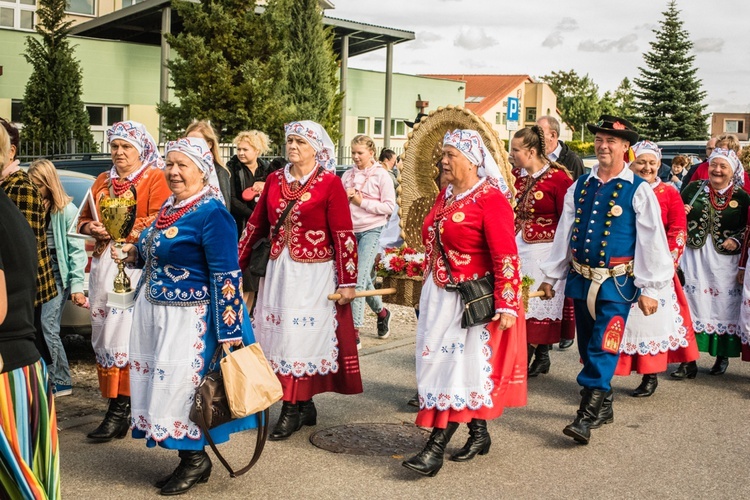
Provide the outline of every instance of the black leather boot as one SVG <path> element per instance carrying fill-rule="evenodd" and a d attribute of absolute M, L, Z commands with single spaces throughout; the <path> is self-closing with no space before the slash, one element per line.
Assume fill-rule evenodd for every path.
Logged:
<path fill-rule="evenodd" d="M 487 429 L 487 424 L 486 420 L 473 419 L 468 423 L 469 433 L 469 438 L 465 445 L 457 452 L 450 457 L 451 461 L 461 462 L 473 459 L 477 454 L 484 455 L 488 453 L 491 445 L 491 439 Z"/>
<path fill-rule="evenodd" d="M 302 423 L 300 417 L 299 406 L 295 403 L 284 401 L 282 407 L 280 416 L 271 434 L 269 435 L 268 439 L 274 441 L 285 440 L 302 427 Z"/>
<path fill-rule="evenodd" d="M 548 374 L 551 364 L 549 356 L 549 346 L 545 344 L 541 344 L 536 347 L 536 356 L 529 368 L 528 375 L 530 377 L 535 377 L 541 374 Z"/>
<path fill-rule="evenodd" d="M 690 361 L 692 362 L 681 363 L 676 371 L 675 371 L 670 374 L 670 377 L 680 380 L 688 379 L 692 379 L 696 378 L 698 370 L 696 361 Z"/>
<path fill-rule="evenodd" d="M 709 375 L 723 375 L 726 371 L 728 367 L 729 362 L 729 358 L 724 356 L 717 356 L 715 363 L 709 371 Z"/>
<path fill-rule="evenodd" d="M 417 392 L 412 398 L 408 400 L 407 405 L 419 408 L 419 395 Z"/>
<path fill-rule="evenodd" d="M 611 388 L 604 397 L 600 410 L 596 419 L 589 427 L 591 429 L 595 429 L 600 427 L 605 424 L 609 424 L 614 421 L 613 406 L 613 392 Z"/>
<path fill-rule="evenodd" d="M 583 396 L 581 402 L 577 415 L 574 421 L 563 429 L 563 433 L 571 437 L 578 442 L 584 444 L 588 444 L 590 437 L 590 431 L 591 425 L 597 418 L 601 409 L 606 392 L 600 390 L 584 388 L 582 392 Z"/>
<path fill-rule="evenodd" d="M 93 431 L 86 436 L 96 442 L 106 442 L 110 441 L 114 438 L 122 439 L 126 436 L 130 426 L 130 397 L 121 395 L 116 398 L 111 398 L 107 412 L 101 424 Z"/>
<path fill-rule="evenodd" d="M 431 477 L 435 476 L 443 465 L 443 462 L 445 449 L 452 436 L 458 427 L 458 423 L 452 422 L 444 429 L 434 428 L 428 441 L 423 450 L 413 457 L 403 462 L 403 466 L 420 474 Z"/>
<path fill-rule="evenodd" d="M 298 401 L 297 406 L 298 404 L 300 419 L 300 427 L 305 425 L 310 426 L 315 426 L 317 423 L 317 411 L 312 399 L 306 401 Z"/>
<path fill-rule="evenodd" d="M 644 374 L 641 383 L 631 394 L 631 396 L 636 397 L 648 397 L 652 395 L 655 391 L 658 385 L 658 379 L 656 374 Z"/>
<path fill-rule="evenodd" d="M 529 366 L 530 367 L 536 348 L 534 345 L 528 344 L 527 345 L 527 366 Z"/>
<path fill-rule="evenodd" d="M 167 496 L 185 493 L 198 483 L 203 483 L 207 482 L 210 476 L 212 468 L 212 464 L 208 455 L 205 451 L 180 450 L 179 455 L 182 460 L 167 482 L 161 488 L 160 493 Z"/>

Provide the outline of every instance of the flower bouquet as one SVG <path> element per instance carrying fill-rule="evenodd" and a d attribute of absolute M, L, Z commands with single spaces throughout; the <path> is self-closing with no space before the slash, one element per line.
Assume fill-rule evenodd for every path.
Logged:
<path fill-rule="evenodd" d="M 397 290 L 396 294 L 382 296 L 385 302 L 414 307 L 418 305 L 420 297 L 425 267 L 425 257 L 423 253 L 419 253 L 413 249 L 405 246 L 403 247 L 386 249 L 375 267 L 377 275 L 381 277 L 383 282 L 383 288 L 393 288 Z"/>

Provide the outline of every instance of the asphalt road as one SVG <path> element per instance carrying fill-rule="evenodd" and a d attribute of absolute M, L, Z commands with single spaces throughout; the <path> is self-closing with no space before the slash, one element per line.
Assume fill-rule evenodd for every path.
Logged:
<path fill-rule="evenodd" d="M 733 359 L 725 376 L 709 376 L 707 371 L 714 361 L 709 356 L 699 360 L 699 376 L 693 381 L 673 381 L 664 375 L 654 396 L 639 400 L 628 395 L 640 382 L 639 376 L 615 377 L 615 422 L 594 431 L 589 446 L 578 445 L 560 432 L 574 417 L 579 398 L 575 377 L 579 368 L 576 349 L 552 352 L 552 371 L 529 382 L 529 402 L 526 407 L 511 409 L 489 425 L 493 441 L 490 453 L 466 463 L 447 462 L 435 478 L 423 478 L 402 467 L 400 456 L 374 457 L 331 453 L 310 445 L 309 437 L 314 431 L 348 423 L 412 423 L 416 411 L 404 403 L 414 394 L 414 340 L 402 338 L 360 351 L 365 393 L 356 396 L 322 395 L 315 399 L 319 414 L 317 428 L 306 427 L 284 442 L 269 442 L 259 463 L 247 475 L 231 480 L 216 458 L 210 482 L 196 486 L 184 498 L 246 498 L 271 497 L 310 499 L 349 498 L 598 498 L 676 498 L 747 498 L 750 494 L 749 466 L 750 365 Z M 84 437 L 101 417 L 101 413 L 67 422 L 60 435 L 63 498 L 153 498 L 159 493 L 150 483 L 173 470 L 178 461 L 175 451 L 145 448 L 143 442 L 129 438 L 105 444 L 89 444 Z M 221 448 L 236 466 L 251 457 L 255 434 L 251 432 L 236 437 Z M 448 449 L 461 447 L 467 436 L 465 426 L 460 427 Z M 271 422 L 277 419 L 280 403 L 272 407 Z"/>

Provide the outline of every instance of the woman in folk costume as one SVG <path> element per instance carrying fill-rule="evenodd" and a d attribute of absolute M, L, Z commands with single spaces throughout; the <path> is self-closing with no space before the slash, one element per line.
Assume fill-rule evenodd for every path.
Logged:
<path fill-rule="evenodd" d="M 717 357 L 709 375 L 723 375 L 728 367 L 730 357 L 738 357 L 743 354 L 743 359 L 750 360 L 746 353 L 742 353 L 739 324 L 742 289 L 738 278 L 741 244 L 745 235 L 750 197 L 742 188 L 744 170 L 735 151 L 716 147 L 709 158 L 709 179 L 691 182 L 681 193 L 687 215 L 688 229 L 687 248 L 683 256 L 681 266 L 685 275 L 684 289 L 690 309 L 697 343 L 700 351 Z M 682 364 L 672 376 L 694 378 L 697 373 L 697 364 L 693 361 Z"/>
<path fill-rule="evenodd" d="M 198 483 L 208 481 L 213 464 L 204 450 L 207 442 L 199 426 L 188 418 L 196 388 L 210 366 L 219 345 L 251 344 L 254 340 L 252 329 L 242 297 L 241 277 L 236 250 L 236 224 L 224 204 L 210 148 L 202 138 L 184 138 L 167 144 L 165 175 L 172 194 L 164 204 L 153 224 L 141 234 L 137 247 L 126 244 L 127 260 L 146 270 L 136 300 L 130 346 L 133 438 L 145 438 L 148 447 L 158 446 L 179 451 L 180 462 L 174 472 L 156 483 L 164 496 L 184 493 Z M 254 415 L 225 423 L 212 429 L 211 436 L 216 443 L 227 441 L 232 433 L 256 427 Z"/>
<path fill-rule="evenodd" d="M 113 165 L 109 171 L 100 174 L 92 186 L 91 192 L 97 213 L 92 213 L 90 204 L 84 202 L 78 224 L 78 232 L 94 237 L 96 244 L 91 263 L 89 283 L 89 295 L 92 330 L 92 343 L 96 357 L 101 395 L 109 400 L 109 407 L 102 423 L 87 436 L 91 439 L 101 443 L 125 436 L 130 424 L 129 354 L 130 329 L 132 322 L 132 307 L 128 309 L 107 308 L 108 292 L 112 291 L 114 278 L 117 273 L 117 263 L 112 259 L 108 248 L 111 238 L 101 222 L 101 201 L 106 198 L 136 198 L 136 221 L 126 241 L 130 243 L 136 242 L 142 230 L 150 225 L 170 192 L 161 170 L 163 162 L 155 142 L 142 124 L 132 121 L 116 122 L 107 132 Z M 132 284 L 139 282 L 141 270 L 127 270 Z"/>
<path fill-rule="evenodd" d="M 525 321 L 520 298 L 521 279 L 519 258 L 514 236 L 513 211 L 507 199 L 510 193 L 491 154 L 476 130 L 459 130 L 446 133 L 443 142 L 442 169 L 449 184 L 439 195 L 423 226 L 422 232 L 427 262 L 424 284 L 420 301 L 416 348 L 416 367 L 420 409 L 416 419 L 417 426 L 434 428 L 425 448 L 415 456 L 403 462 L 404 466 L 423 475 L 434 476 L 442 468 L 445 448 L 460 423 L 467 423 L 470 436 L 464 447 L 450 457 L 454 461 L 466 461 L 489 451 L 491 442 L 486 421 L 499 417 L 505 407 L 526 405 L 526 346 Z M 446 285 L 487 276 L 494 276 L 495 316 L 487 323 L 467 328 L 460 327 L 464 305 L 459 294 Z"/>
<path fill-rule="evenodd" d="M 522 267 L 522 275 L 528 275 L 540 284 L 545 277 L 538 266 L 548 258 L 563 206 L 565 194 L 573 181 L 570 172 L 563 166 L 549 160 L 545 154 L 544 131 L 537 125 L 518 130 L 511 141 L 511 154 L 515 164 L 514 175 L 516 179 L 516 217 L 515 222 L 516 242 Z M 554 287 L 558 293 L 554 299 L 545 301 L 535 298 L 530 299 L 526 313 L 526 327 L 528 347 L 529 377 L 535 377 L 542 373 L 548 373 L 550 367 L 549 346 L 560 342 L 563 322 L 565 279 Z M 531 359 L 535 352 L 536 356 L 532 364 Z"/>
<path fill-rule="evenodd" d="M 311 398 L 317 394 L 330 391 L 345 394 L 362 393 L 362 387 L 351 307 L 357 281 L 357 250 L 347 195 L 341 182 L 334 172 L 333 143 L 321 125 L 311 121 L 298 121 L 286 125 L 286 146 L 289 162 L 284 168 L 269 174 L 263 191 L 239 244 L 240 267 L 245 270 L 250 260 L 254 244 L 262 238 L 272 236 L 270 255 L 264 279 L 260 281 L 254 317 L 255 334 L 283 387 L 283 402 L 280 417 L 268 439 L 285 440 L 304 425 L 317 425 L 317 411 Z M 342 295 L 336 304 L 328 300 L 327 296 L 335 292 Z"/>
<path fill-rule="evenodd" d="M 683 362 L 693 362 L 699 358 L 688 303 L 676 272 L 671 285 L 659 290 L 660 306 L 654 314 L 647 316 L 634 304 L 628 317 L 620 347 L 620 353 L 615 375 L 628 376 L 633 371 L 643 375 L 641 384 L 631 393 L 632 397 L 647 397 L 653 394 L 658 384 L 657 373 L 666 371 L 668 363 Z M 684 205 L 677 189 L 661 181 L 657 174 L 661 163 L 661 152 L 657 145 L 649 141 L 641 141 L 632 146 L 635 158 L 630 167 L 636 175 L 646 180 L 653 189 L 661 209 L 661 216 L 675 268 L 678 266 L 685 247 L 687 235 L 687 224 Z"/>

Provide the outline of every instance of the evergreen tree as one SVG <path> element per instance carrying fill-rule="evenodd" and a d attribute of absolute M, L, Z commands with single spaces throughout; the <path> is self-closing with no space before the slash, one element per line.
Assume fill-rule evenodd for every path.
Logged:
<path fill-rule="evenodd" d="M 708 137 L 708 115 L 704 113 L 706 106 L 703 102 L 706 94 L 702 89 L 701 79 L 696 78 L 695 56 L 690 54 L 692 44 L 679 16 L 675 0 L 671 0 L 659 27 L 655 30 L 656 40 L 650 44 L 652 49 L 643 55 L 647 67 L 639 67 L 640 77 L 635 79 L 636 107 L 640 116 L 637 125 L 641 135 L 652 140 L 702 140 Z"/>
<path fill-rule="evenodd" d="M 556 95 L 557 99 L 557 106 L 560 110 L 562 119 L 571 129 L 574 133 L 574 137 L 578 138 L 582 130 L 585 132 L 586 136 L 591 136 L 584 124 L 595 122 L 601 113 L 600 99 L 598 93 L 598 87 L 588 75 L 580 76 L 574 70 L 553 72 L 549 75 L 541 77 L 541 81 L 548 84 Z"/>
<path fill-rule="evenodd" d="M 291 68 L 283 85 L 284 91 L 289 98 L 288 120 L 310 119 L 321 123 L 334 141 L 338 140 L 342 96 L 338 91 L 338 62 L 333 49 L 333 30 L 323 27 L 321 10 L 318 0 L 271 0 L 266 11 L 269 23 L 275 27 L 278 34 L 282 37 L 281 50 L 285 59 L 290 62 Z"/>
<path fill-rule="evenodd" d="M 74 46 L 69 45 L 68 36 L 72 22 L 65 20 L 66 0 L 40 0 L 36 14 L 38 21 L 36 28 L 37 36 L 27 36 L 24 57 L 32 67 L 32 73 L 26 85 L 23 103 L 22 119 L 24 126 L 23 132 L 24 140 L 42 144 L 44 154 L 55 154 L 67 152 L 68 141 L 73 140 L 76 144 L 76 150 L 97 150 L 89 126 L 89 118 L 82 100 L 82 77 L 79 63 L 74 56 Z"/>
<path fill-rule="evenodd" d="M 617 89 L 613 92 L 607 91 L 603 96 L 600 102 L 601 113 L 621 117 L 633 122 L 638 121 L 633 90 L 630 81 L 627 77 L 622 80 Z"/>

